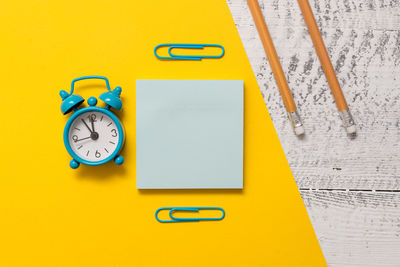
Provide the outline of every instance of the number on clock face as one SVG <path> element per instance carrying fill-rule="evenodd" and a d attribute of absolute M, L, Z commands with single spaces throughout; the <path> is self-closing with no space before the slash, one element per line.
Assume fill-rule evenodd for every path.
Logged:
<path fill-rule="evenodd" d="M 109 157 L 117 149 L 118 145 L 120 132 L 118 130 L 116 123 L 107 115 L 101 112 L 92 112 L 88 111 L 80 115 L 73 121 L 69 130 L 69 141 L 71 148 L 77 156 L 83 159 L 91 162 L 95 162 L 103 160 Z"/>

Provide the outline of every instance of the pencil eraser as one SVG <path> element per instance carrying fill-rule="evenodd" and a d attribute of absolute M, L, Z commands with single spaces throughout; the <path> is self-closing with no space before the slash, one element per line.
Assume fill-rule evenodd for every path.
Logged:
<path fill-rule="evenodd" d="M 351 134 L 355 134 L 356 132 L 356 126 L 354 125 L 352 125 L 346 128 L 347 133 L 351 135 Z"/>
<path fill-rule="evenodd" d="M 297 126 L 299 127 L 295 127 L 294 130 L 296 135 L 299 136 L 304 134 L 305 132 L 305 130 L 303 126 Z"/>

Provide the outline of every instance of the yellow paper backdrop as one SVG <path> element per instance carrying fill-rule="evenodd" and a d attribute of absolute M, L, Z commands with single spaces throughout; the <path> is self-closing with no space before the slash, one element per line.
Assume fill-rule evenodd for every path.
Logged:
<path fill-rule="evenodd" d="M 3 0 L 0 16 L 0 45 L 1 119 L 0 142 L 1 152 L 0 207 L 0 266 L 319 266 L 325 263 L 305 209 L 264 103 L 225 0 L 135 1 L 130 0 L 96 1 L 71 0 L 67 1 L 44 0 L 26 1 Z M 136 189 L 135 165 L 135 79 L 243 79 L 245 84 L 244 190 L 178 190 L 140 191 Z M 62 133 L 68 116 L 61 115 L 59 89 L 69 90 L 71 79 L 86 75 L 105 75 L 110 79 L 111 87 L 122 86 L 123 111 L 118 113 L 126 128 L 125 165 L 118 167 L 111 163 L 100 167 L 81 166 L 77 171 L 69 168 L 70 157 L 63 144 Z M 154 45 L 166 42 L 203 43 L 220 43 L 227 49 L 223 59 L 198 62 L 168 62 L 157 60 L 153 54 Z M 162 206 L 222 206 L 226 211 L 226 218 L 219 222 L 160 224 L 154 218 L 154 211 Z M 77 93 L 85 97 L 97 96 L 106 89 L 101 81 L 83 82 L 77 83 Z"/>

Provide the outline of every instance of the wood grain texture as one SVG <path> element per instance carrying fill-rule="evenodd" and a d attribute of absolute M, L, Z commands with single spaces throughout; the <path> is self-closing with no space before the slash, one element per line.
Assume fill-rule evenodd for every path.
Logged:
<path fill-rule="evenodd" d="M 306 191 L 302 190 L 301 193 L 320 243 L 329 266 L 400 266 L 400 259 L 399 255 L 400 251 L 400 204 L 400 194 L 392 193 L 341 192 L 311 191 Z"/>
<path fill-rule="evenodd" d="M 228 0 L 229 6 L 275 127 L 326 257 L 329 266 L 400 266 L 400 82 L 400 0 L 309 0 L 345 96 L 357 125 L 358 135 L 353 140 L 347 137 L 332 96 L 297 3 L 293 0 L 259 0 L 264 15 L 306 129 L 306 136 L 300 139 L 295 136 L 290 125 L 274 79 L 245 0 Z"/>

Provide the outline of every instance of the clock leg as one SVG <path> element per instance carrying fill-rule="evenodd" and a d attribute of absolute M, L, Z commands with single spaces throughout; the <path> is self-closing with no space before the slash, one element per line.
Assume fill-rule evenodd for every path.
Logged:
<path fill-rule="evenodd" d="M 70 167 L 73 169 L 75 169 L 79 167 L 80 163 L 73 159 L 73 160 L 70 161 Z"/>
<path fill-rule="evenodd" d="M 115 164 L 120 165 L 124 163 L 124 158 L 120 155 L 118 155 L 114 160 Z"/>

